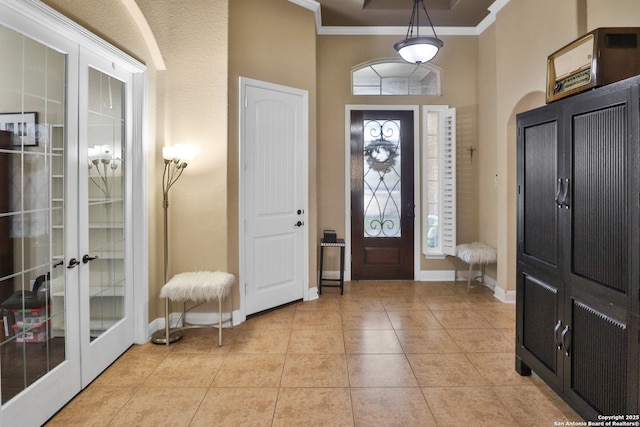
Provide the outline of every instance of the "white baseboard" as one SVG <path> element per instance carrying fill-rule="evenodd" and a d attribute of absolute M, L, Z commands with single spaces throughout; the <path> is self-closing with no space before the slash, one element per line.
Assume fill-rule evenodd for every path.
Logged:
<path fill-rule="evenodd" d="M 494 297 L 501 301 L 505 303 L 515 304 L 516 300 L 516 292 L 515 290 L 507 291 L 500 287 L 496 286 L 494 292 Z"/>
<path fill-rule="evenodd" d="M 333 279 L 331 280 L 339 279 L 340 275 L 339 271 L 338 271 L 327 270 L 323 272 L 323 278 L 326 279 Z"/>
<path fill-rule="evenodd" d="M 419 276 L 416 280 L 419 281 L 454 281 L 455 273 L 451 270 L 430 270 L 424 271 L 420 271 Z"/>
<path fill-rule="evenodd" d="M 316 287 L 311 287 L 313 288 L 308 288 L 306 294 L 303 298 L 304 301 L 311 301 L 319 298 L 318 292 L 318 288 Z"/>
<path fill-rule="evenodd" d="M 190 312 L 186 314 L 186 322 L 195 325 L 203 325 L 218 324 L 219 314 L 218 312 Z M 222 324 L 223 328 L 227 328 L 232 326 L 231 319 L 230 320 L 231 314 L 223 312 L 222 317 L 223 321 Z"/>
<path fill-rule="evenodd" d="M 427 282 L 432 281 L 468 281 L 469 270 L 457 270 L 457 279 L 455 270 L 422 270 L 415 281 L 423 281 Z M 498 286 L 496 280 L 492 277 L 485 274 L 485 285 L 494 291 L 494 296 L 501 301 L 507 303 L 515 303 L 515 299 L 516 291 L 506 291 Z M 318 298 L 317 288 L 309 288 L 307 295 L 305 300 L 312 300 Z M 323 277 L 329 279 L 339 279 L 339 271 L 325 271 Z M 471 270 L 472 279 L 481 275 L 481 270 Z"/>
<path fill-rule="evenodd" d="M 194 325 L 203 325 L 218 324 L 219 312 L 193 312 L 185 314 L 188 322 Z M 223 312 L 223 319 L 222 328 L 228 328 L 241 324 L 246 320 L 246 316 L 241 316 L 239 310 L 234 310 L 232 318 L 233 322 L 231 323 L 228 312 Z M 150 339 L 153 333 L 157 331 L 165 328 L 165 317 L 159 317 L 150 322 L 148 326 L 148 338 Z M 170 313 L 169 319 L 171 326 L 182 326 L 181 312 Z"/>
<path fill-rule="evenodd" d="M 508 291 L 498 286 L 497 281 L 492 277 L 485 274 L 485 285 L 494 290 L 494 297 L 502 302 L 512 304 L 516 302 L 516 291 L 514 290 Z M 469 274 L 468 270 L 462 271 L 458 270 L 458 281 L 467 281 Z M 472 277 L 476 277 L 481 275 L 481 271 L 471 271 Z"/>

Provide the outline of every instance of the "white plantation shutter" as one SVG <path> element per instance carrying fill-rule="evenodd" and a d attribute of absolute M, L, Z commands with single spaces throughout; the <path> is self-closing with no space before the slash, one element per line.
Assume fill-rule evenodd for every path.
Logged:
<path fill-rule="evenodd" d="M 442 250 L 443 254 L 455 256 L 456 240 L 456 112 L 455 108 L 448 108 L 441 113 L 441 127 L 442 131 L 440 139 L 440 169 L 441 173 L 440 182 L 440 189 L 441 199 L 440 214 Z"/>

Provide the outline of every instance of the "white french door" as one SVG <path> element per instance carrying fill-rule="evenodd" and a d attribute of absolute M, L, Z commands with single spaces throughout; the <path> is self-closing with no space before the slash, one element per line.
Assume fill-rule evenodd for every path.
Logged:
<path fill-rule="evenodd" d="M 132 110 L 131 72 L 82 48 L 80 57 L 79 88 L 79 141 L 78 162 L 79 178 L 78 225 L 81 231 L 79 246 L 80 287 L 80 305 L 79 309 L 82 363 L 82 386 L 86 386 L 133 343 L 133 295 L 131 275 L 132 249 L 129 234 L 131 219 L 131 211 L 126 195 L 131 193 L 130 165 L 130 143 L 132 139 L 131 114 Z"/>
<path fill-rule="evenodd" d="M 308 170 L 307 166 L 308 104 L 306 91 L 243 78 L 241 82 L 241 196 L 241 278 L 245 291 L 241 303 L 246 315 L 251 314 L 304 298 L 308 283 L 308 261 L 307 194 Z"/>
<path fill-rule="evenodd" d="M 144 67 L 126 61 L 123 53 L 110 54 L 105 44 L 98 44 L 89 49 L 60 29 L 68 22 L 39 2 L 0 0 L 0 57 L 13 59 L 0 64 L 0 260 L 0 425 L 40 426 L 108 366 L 134 342 L 133 274 L 141 278 L 133 261 L 141 252 L 142 269 L 146 269 L 146 242 L 142 238 L 134 247 L 133 230 L 145 225 L 144 192 L 133 187 L 133 180 L 145 185 L 146 163 L 141 160 L 141 122 L 140 83 Z"/>

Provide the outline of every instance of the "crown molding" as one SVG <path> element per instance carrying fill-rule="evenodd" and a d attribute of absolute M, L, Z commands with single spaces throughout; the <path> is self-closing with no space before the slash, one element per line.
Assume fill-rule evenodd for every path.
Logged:
<path fill-rule="evenodd" d="M 390 35 L 405 36 L 407 33 L 407 27 L 388 27 L 378 26 L 374 27 L 368 26 L 324 26 L 317 28 L 317 35 Z M 459 36 L 473 36 L 477 35 L 475 27 L 434 27 L 437 35 L 443 35 L 448 36 L 452 35 Z M 421 32 L 430 32 L 432 27 L 424 27 L 420 27 Z"/>
<path fill-rule="evenodd" d="M 316 30 L 318 35 L 406 35 L 406 27 L 397 27 L 345 26 L 323 26 L 322 22 L 320 2 L 313 0 L 288 0 L 290 2 L 314 12 L 316 25 Z M 454 36 L 476 36 L 481 34 L 495 22 L 497 13 L 511 0 L 496 0 L 488 7 L 489 13 L 476 27 L 435 27 L 437 35 Z M 426 31 L 431 28 L 424 27 Z"/>

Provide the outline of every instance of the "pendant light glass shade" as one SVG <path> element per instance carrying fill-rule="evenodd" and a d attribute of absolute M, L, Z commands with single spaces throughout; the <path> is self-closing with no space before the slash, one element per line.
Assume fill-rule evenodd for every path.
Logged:
<path fill-rule="evenodd" d="M 427 62 L 434 58 L 444 43 L 439 39 L 436 34 L 423 0 L 413 0 L 414 3 L 406 38 L 394 44 L 394 48 L 403 60 L 412 63 L 419 64 Z M 419 33 L 420 26 L 419 11 L 419 5 L 421 5 L 433 32 L 434 37 L 420 36 Z M 416 35 L 412 35 L 415 27 Z"/>
<path fill-rule="evenodd" d="M 414 37 L 397 42 L 394 46 L 395 49 L 401 57 L 403 59 L 408 62 L 418 64 L 427 62 L 434 58 L 443 44 L 442 40 L 432 37 Z"/>

